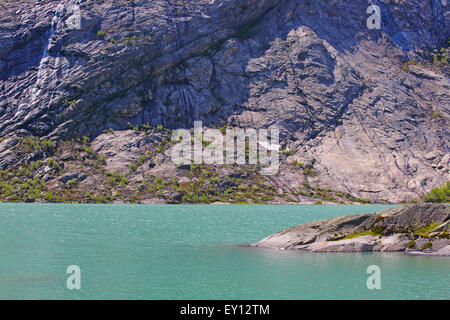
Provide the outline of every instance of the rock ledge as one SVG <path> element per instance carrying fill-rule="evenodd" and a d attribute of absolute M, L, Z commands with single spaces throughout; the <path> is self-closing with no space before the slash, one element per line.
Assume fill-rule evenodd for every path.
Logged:
<path fill-rule="evenodd" d="M 418 255 L 450 256 L 450 207 L 442 204 L 413 204 L 392 208 L 372 214 L 365 214 L 353 215 L 312 222 L 292 227 L 269 236 L 258 242 L 250 244 L 251 247 L 256 247 L 278 249 L 294 249 L 312 252 L 338 252 L 403 251 L 409 254 Z"/>

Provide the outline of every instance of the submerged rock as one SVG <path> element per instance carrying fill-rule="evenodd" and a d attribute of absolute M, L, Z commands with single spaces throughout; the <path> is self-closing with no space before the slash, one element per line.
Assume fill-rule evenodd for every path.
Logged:
<path fill-rule="evenodd" d="M 260 241 L 249 245 L 255 247 L 278 249 L 296 249 L 314 252 L 355 252 L 378 251 L 404 251 L 412 254 L 450 256 L 450 240 L 449 235 L 450 207 L 442 204 L 415 204 L 392 208 L 372 214 L 353 215 L 312 222 L 292 227 L 272 235 Z"/>

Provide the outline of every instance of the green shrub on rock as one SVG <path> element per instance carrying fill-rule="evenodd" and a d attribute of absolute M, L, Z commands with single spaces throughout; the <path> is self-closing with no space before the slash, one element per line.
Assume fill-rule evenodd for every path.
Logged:
<path fill-rule="evenodd" d="M 450 202 L 450 183 L 448 180 L 447 183 L 441 187 L 439 188 L 432 189 L 429 193 L 427 193 L 422 196 L 422 200 L 425 202 L 440 203 L 446 203 Z"/>

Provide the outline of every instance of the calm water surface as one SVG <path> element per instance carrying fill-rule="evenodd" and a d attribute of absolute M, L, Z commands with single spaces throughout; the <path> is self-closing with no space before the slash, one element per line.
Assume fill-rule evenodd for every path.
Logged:
<path fill-rule="evenodd" d="M 268 235 L 290 226 L 315 220 L 356 213 L 373 212 L 390 207 L 381 205 L 341 206 L 276 206 L 138 205 L 68 205 L 46 204 L 0 204 L 0 299 L 392 299 L 450 299 L 450 258 L 426 257 L 412 257 L 396 253 L 323 253 L 319 254 L 250 248 L 237 246 L 259 240 Z M 381 266 L 382 290 L 368 290 L 366 268 L 373 264 Z M 81 290 L 67 290 L 66 285 L 68 265 L 78 265 L 81 269 Z"/>

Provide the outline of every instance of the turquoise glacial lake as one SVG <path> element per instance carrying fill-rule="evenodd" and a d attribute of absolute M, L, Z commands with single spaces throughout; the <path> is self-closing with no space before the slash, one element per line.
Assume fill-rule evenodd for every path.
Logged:
<path fill-rule="evenodd" d="M 322 205 L 300 206 L 275 205 L 76 205 L 46 204 L 0 204 L 0 299 L 450 299 L 450 257 L 418 257 L 397 253 L 315 253 L 249 248 L 238 245 L 254 242 L 287 227 L 315 220 L 357 213 L 373 212 L 390 207 L 379 205 Z M 81 290 L 69 290 L 66 285 L 67 269 L 71 265 L 79 266 L 81 273 Z M 366 271 L 369 265 L 378 265 L 381 271 L 381 289 L 369 290 L 365 284 L 369 275 Z"/>

